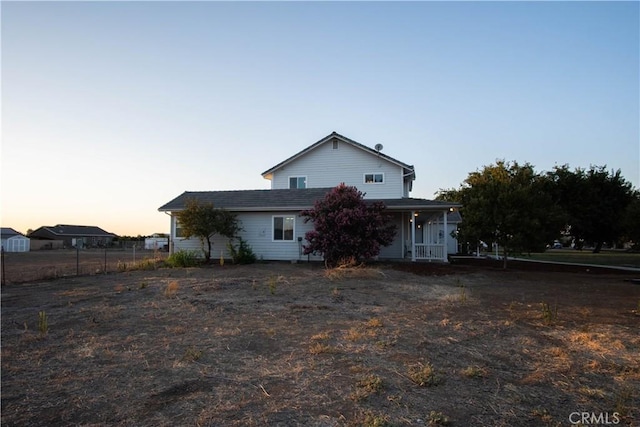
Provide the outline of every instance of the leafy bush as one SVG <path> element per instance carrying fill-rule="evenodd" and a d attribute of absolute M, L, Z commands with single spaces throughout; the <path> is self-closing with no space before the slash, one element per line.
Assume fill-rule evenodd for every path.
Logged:
<path fill-rule="evenodd" d="M 201 261 L 199 257 L 199 253 L 196 251 L 187 251 L 181 250 L 174 253 L 169 256 L 166 261 L 167 265 L 173 268 L 178 268 L 193 267 L 199 265 Z"/>
<path fill-rule="evenodd" d="M 381 247 L 390 245 L 393 241 L 396 231 L 396 227 L 392 222 L 390 216 L 385 213 L 386 208 L 383 202 L 366 203 L 364 199 L 364 194 L 352 186 L 348 186 L 343 183 L 334 188 L 326 194 L 324 198 L 316 201 L 313 208 L 300 212 L 305 222 L 312 221 L 315 229 L 304 234 L 308 244 L 304 245 L 304 254 L 321 253 L 324 257 L 327 267 L 334 267 L 346 262 L 355 263 L 375 257 L 379 254 Z"/>
<path fill-rule="evenodd" d="M 232 259 L 234 264 L 250 264 L 256 262 L 256 257 L 250 245 L 245 241 L 241 238 L 238 238 L 238 244 L 237 249 L 230 241 L 227 246 L 227 247 Z"/>

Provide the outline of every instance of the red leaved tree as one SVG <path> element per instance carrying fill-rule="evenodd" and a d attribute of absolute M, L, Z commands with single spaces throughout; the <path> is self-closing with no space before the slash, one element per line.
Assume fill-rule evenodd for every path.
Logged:
<path fill-rule="evenodd" d="M 394 239 L 396 227 L 391 221 L 390 216 L 384 213 L 386 208 L 383 202 L 368 203 L 364 201 L 362 192 L 358 191 L 356 187 L 346 185 L 342 183 L 326 194 L 324 198 L 316 201 L 313 208 L 302 212 L 305 222 L 312 221 L 314 225 L 314 230 L 307 232 L 305 237 L 308 242 L 304 247 L 304 253 L 309 254 L 314 252 L 323 254 L 327 266 L 332 267 L 348 260 L 362 261 L 377 256 L 380 251 L 381 247 L 390 245 Z"/>

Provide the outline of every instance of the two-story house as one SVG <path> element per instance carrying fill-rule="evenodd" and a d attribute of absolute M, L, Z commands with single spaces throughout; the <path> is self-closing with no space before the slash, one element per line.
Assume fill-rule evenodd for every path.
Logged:
<path fill-rule="evenodd" d="M 447 260 L 447 253 L 455 253 L 457 245 L 450 233 L 451 226 L 448 222 L 451 212 L 460 206 L 450 203 L 409 197 L 415 175 L 414 167 L 383 154 L 380 145 L 370 148 L 334 132 L 317 142 L 264 172 L 261 176 L 271 181 L 271 190 L 254 190 L 185 192 L 158 209 L 170 215 L 171 250 L 200 250 L 200 242 L 197 238 L 184 239 L 175 214 L 184 208 L 188 199 L 214 203 L 214 207 L 223 208 L 236 214 L 242 228 L 240 235 L 251 247 L 258 258 L 266 260 L 321 260 L 318 256 L 302 255 L 306 232 L 313 229 L 313 224 L 304 222 L 299 212 L 312 207 L 316 199 L 320 199 L 332 188 L 342 183 L 356 187 L 365 194 L 365 200 L 383 200 L 397 227 L 397 235 L 392 245 L 381 249 L 379 259 Z M 215 236 L 213 257 L 220 251 L 226 258 L 226 238 Z"/>

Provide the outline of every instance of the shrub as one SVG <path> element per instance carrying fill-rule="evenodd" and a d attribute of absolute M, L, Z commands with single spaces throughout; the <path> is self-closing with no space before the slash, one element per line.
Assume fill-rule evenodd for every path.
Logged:
<path fill-rule="evenodd" d="M 199 265 L 201 261 L 199 257 L 199 253 L 196 251 L 187 251 L 181 250 L 174 253 L 169 256 L 166 261 L 167 265 L 173 268 L 178 268 L 193 267 Z"/>
<path fill-rule="evenodd" d="M 227 247 L 232 259 L 234 264 L 250 264 L 256 262 L 256 257 L 250 245 L 245 241 L 241 238 L 238 238 L 238 244 L 237 248 L 233 245 L 231 241 L 228 243 Z"/>
<path fill-rule="evenodd" d="M 392 222 L 390 216 L 385 213 L 386 208 L 383 202 L 366 203 L 364 199 L 364 194 L 352 186 L 348 186 L 342 183 L 327 193 L 324 198 L 316 201 L 313 208 L 300 212 L 305 223 L 312 221 L 315 229 L 304 234 L 308 244 L 303 245 L 304 254 L 318 253 L 322 254 L 328 267 L 334 267 L 347 260 L 357 262 L 375 257 L 379 254 L 381 247 L 390 245 L 393 241 L 396 231 L 396 227 Z"/>

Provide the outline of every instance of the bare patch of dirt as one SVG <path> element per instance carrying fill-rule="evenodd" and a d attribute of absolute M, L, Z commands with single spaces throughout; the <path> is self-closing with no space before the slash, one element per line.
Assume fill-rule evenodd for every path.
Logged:
<path fill-rule="evenodd" d="M 2 288 L 2 426 L 121 425 L 139 426 L 300 425 L 323 426 L 363 425 L 546 426 L 571 425 L 571 413 L 585 412 L 619 418 L 619 426 L 640 424 L 640 286 L 629 281 L 634 275 L 608 272 L 550 271 L 515 268 L 503 271 L 490 265 L 385 264 L 330 273 L 316 265 L 275 263 L 254 265 L 139 271 L 8 285 Z"/>

